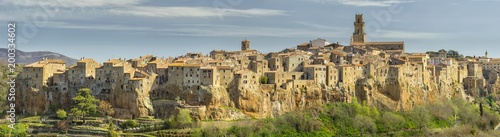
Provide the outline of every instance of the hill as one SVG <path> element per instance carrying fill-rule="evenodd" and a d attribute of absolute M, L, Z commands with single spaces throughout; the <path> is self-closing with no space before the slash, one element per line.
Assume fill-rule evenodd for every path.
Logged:
<path fill-rule="evenodd" d="M 67 67 L 68 66 L 76 64 L 77 60 L 58 53 L 53 52 L 45 51 L 25 52 L 18 49 L 16 51 L 16 63 L 19 64 L 28 64 L 42 60 L 44 58 L 60 59 L 66 62 Z M 7 60 L 8 49 L 4 48 L 0 48 L 0 60 Z"/>

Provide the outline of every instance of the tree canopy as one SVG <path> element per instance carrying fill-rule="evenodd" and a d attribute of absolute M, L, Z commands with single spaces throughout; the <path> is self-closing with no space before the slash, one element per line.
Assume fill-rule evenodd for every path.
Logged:
<path fill-rule="evenodd" d="M 89 114 L 95 113 L 97 109 L 97 107 L 96 103 L 100 101 L 96 99 L 92 96 L 91 91 L 91 90 L 87 88 L 83 88 L 78 91 L 77 94 L 73 99 L 72 97 L 73 105 L 74 103 L 72 110 L 71 108 L 71 113 L 74 115 L 78 116 L 82 116 L 83 120 L 84 124 L 85 122 L 85 116 Z"/>

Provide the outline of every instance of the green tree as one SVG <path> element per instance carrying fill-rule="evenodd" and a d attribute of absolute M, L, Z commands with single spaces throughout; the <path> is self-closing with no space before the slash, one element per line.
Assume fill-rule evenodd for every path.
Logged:
<path fill-rule="evenodd" d="M 96 112 L 97 108 L 97 107 L 96 103 L 100 101 L 96 99 L 92 96 L 91 91 L 91 90 L 87 88 L 83 88 L 78 91 L 77 94 L 72 100 L 74 104 L 72 110 L 71 108 L 71 113 L 77 116 L 81 116 L 83 120 L 84 124 L 85 122 L 85 116 Z"/>
<path fill-rule="evenodd" d="M 56 115 L 57 113 L 57 117 L 61 119 L 65 119 L 67 116 L 67 112 L 61 109 L 59 109 L 58 111 L 57 109 Z"/>
<path fill-rule="evenodd" d="M 387 132 L 387 133 L 392 132 L 398 131 L 403 128 L 405 120 L 401 115 L 396 114 L 392 112 L 384 112 L 380 120 L 381 122 L 381 123 Z"/>
<path fill-rule="evenodd" d="M 376 131 L 376 125 L 372 118 L 362 115 L 357 115 L 353 120 L 353 126 L 358 129 L 360 130 L 361 134 L 362 137 L 366 130 L 367 131 L 371 133 L 375 133 Z"/>
<path fill-rule="evenodd" d="M 412 112 L 411 117 L 410 119 L 414 122 L 419 130 L 420 131 L 421 131 L 427 127 L 431 119 L 430 115 L 429 114 L 430 112 L 425 108 L 421 106 L 417 106 Z"/>
<path fill-rule="evenodd" d="M 171 117 L 167 120 L 168 124 L 171 128 L 181 128 L 186 127 L 192 124 L 193 123 L 192 119 L 190 115 L 190 111 L 186 109 L 181 109 L 178 114 L 172 117 Z"/>
<path fill-rule="evenodd" d="M 458 60 L 464 57 L 463 56 L 462 54 L 459 54 L 459 52 L 454 50 L 450 50 L 448 51 L 447 52 L 447 57 L 449 58 L 453 58 Z"/>

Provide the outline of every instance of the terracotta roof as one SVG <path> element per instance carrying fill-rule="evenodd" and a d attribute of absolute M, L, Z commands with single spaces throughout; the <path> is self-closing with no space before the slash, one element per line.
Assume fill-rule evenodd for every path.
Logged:
<path fill-rule="evenodd" d="M 201 67 L 201 64 L 184 64 L 183 67 Z"/>
<path fill-rule="evenodd" d="M 44 60 L 32 63 L 32 64 L 25 65 L 24 67 L 43 67 L 49 64 L 67 64 L 62 60 L 51 59 L 47 59 L 45 60 Z"/>
<path fill-rule="evenodd" d="M 173 63 L 171 64 L 167 65 L 170 67 L 183 67 L 184 65 L 184 63 Z"/>
<path fill-rule="evenodd" d="M 231 67 L 229 66 L 216 66 L 217 69 L 231 69 Z"/>
<path fill-rule="evenodd" d="M 162 64 L 164 65 L 157 66 L 157 68 L 168 68 L 169 65 L 167 64 Z"/>
<path fill-rule="evenodd" d="M 307 43 L 303 43 L 296 46 L 308 46 L 310 44 L 306 42 Z"/>
<path fill-rule="evenodd" d="M 342 56 L 346 56 L 346 53 L 342 51 L 334 50 L 332 50 L 331 53 L 337 55 Z"/>
<path fill-rule="evenodd" d="M 123 60 L 115 59 L 111 59 L 103 63 L 112 63 L 113 65 L 124 62 Z"/>
<path fill-rule="evenodd" d="M 405 43 L 402 41 L 400 42 L 365 42 L 365 44 L 373 46 L 373 45 L 377 46 L 375 45 L 402 45 Z"/>
<path fill-rule="evenodd" d="M 90 62 L 95 61 L 94 59 L 90 58 L 84 58 L 78 61 L 78 62 L 82 63 L 86 63 Z"/>

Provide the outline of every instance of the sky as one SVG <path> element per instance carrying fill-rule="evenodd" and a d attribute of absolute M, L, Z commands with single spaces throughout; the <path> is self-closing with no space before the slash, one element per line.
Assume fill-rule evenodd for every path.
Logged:
<path fill-rule="evenodd" d="M 103 62 L 111 58 L 134 58 L 148 54 L 164 57 L 175 57 L 188 52 L 200 52 L 206 54 L 215 49 L 230 50 L 239 50 L 241 41 L 245 39 L 250 41 L 250 47 L 264 53 L 278 51 L 318 38 L 323 38 L 332 43 L 337 42 L 348 46 L 352 34 L 355 14 L 364 14 L 365 28 L 368 41 L 405 41 L 406 52 L 415 53 L 441 49 L 456 50 L 465 55 L 482 56 L 487 50 L 490 57 L 500 57 L 500 46 L 497 41 L 500 35 L 499 0 L 160 0 L 1 0 L 0 5 L 0 23 L 5 24 L 4 33 L 0 33 L 0 37 L 7 41 L 7 23 L 16 22 L 17 49 L 25 51 L 54 51 L 78 59 L 82 57 L 91 58 Z"/>

